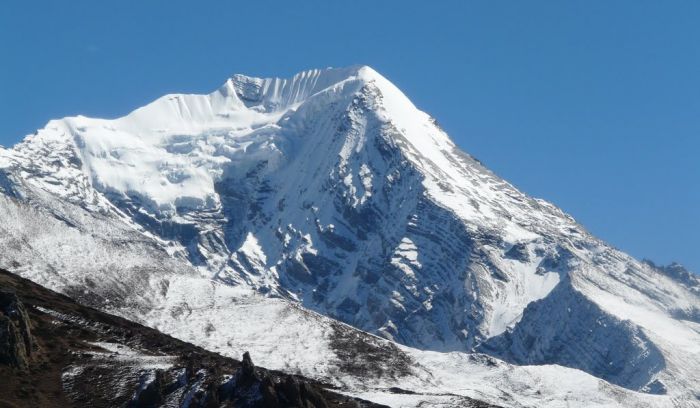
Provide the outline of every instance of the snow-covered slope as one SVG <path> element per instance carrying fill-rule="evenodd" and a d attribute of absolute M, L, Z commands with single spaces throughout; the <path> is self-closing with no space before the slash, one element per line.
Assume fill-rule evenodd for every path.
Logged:
<path fill-rule="evenodd" d="M 80 295 L 99 307 L 110 308 L 222 352 L 239 340 L 233 332 L 228 340 L 213 335 L 231 318 L 242 319 L 246 312 L 236 304 L 249 289 L 265 296 L 256 310 L 267 310 L 290 301 L 303 307 L 296 312 L 259 312 L 273 320 L 293 319 L 280 330 L 301 326 L 300 342 L 328 337 L 313 320 L 289 317 L 310 310 L 407 346 L 432 364 L 448 355 L 423 352 L 484 352 L 516 364 L 555 364 L 576 368 L 608 382 L 598 396 L 630 393 L 653 404 L 697 404 L 700 397 L 700 305 L 698 282 L 633 259 L 591 236 L 569 216 L 547 202 L 526 196 L 458 149 L 428 115 L 418 110 L 395 86 L 369 67 L 306 71 L 288 79 L 261 79 L 236 75 L 210 95 L 168 95 L 120 119 L 106 120 L 75 117 L 54 121 L 10 150 L 0 150 L 0 183 L 6 215 L 2 265 L 53 288 Z M 271 354 L 292 371 L 305 365 L 300 352 L 298 343 Z M 250 326 L 260 344 L 274 344 L 283 333 Z M 315 375 L 333 377 L 333 366 L 319 363 Z M 211 323 L 181 316 L 211 315 Z M 555 376 L 575 371 L 550 366 Z M 326 347 L 314 342 L 309 349 Z"/>

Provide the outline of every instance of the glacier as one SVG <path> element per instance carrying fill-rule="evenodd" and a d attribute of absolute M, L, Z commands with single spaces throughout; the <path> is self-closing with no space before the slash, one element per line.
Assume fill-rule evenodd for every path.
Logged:
<path fill-rule="evenodd" d="M 144 323 L 227 356 L 250 350 L 260 364 L 323 379 L 357 395 L 392 405 L 448 404 L 461 395 L 509 406 L 698 406 L 700 402 L 700 283 L 690 275 L 635 259 L 591 235 L 570 216 L 546 201 L 529 197 L 460 150 L 429 115 L 419 110 L 399 89 L 369 66 L 305 71 L 287 79 L 233 76 L 210 95 L 168 95 L 113 121 L 76 116 L 53 121 L 11 149 L 0 149 L 0 266 L 94 306 Z M 360 374 L 353 349 L 376 351 L 373 374 Z M 408 388 L 417 394 L 391 394 L 391 387 Z"/>

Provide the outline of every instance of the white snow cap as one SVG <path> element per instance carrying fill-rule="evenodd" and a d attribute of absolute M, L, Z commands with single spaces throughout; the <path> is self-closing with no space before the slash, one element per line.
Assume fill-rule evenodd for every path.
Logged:
<path fill-rule="evenodd" d="M 223 94 L 230 94 L 232 90 L 249 106 L 264 106 L 269 109 L 274 110 L 283 109 L 302 102 L 313 95 L 342 82 L 355 79 L 366 82 L 378 80 L 388 81 L 372 68 L 368 66 L 357 65 L 344 68 L 337 68 L 315 69 L 301 72 L 290 78 L 264 78 L 251 77 L 239 74 L 234 75 L 219 91 Z"/>
<path fill-rule="evenodd" d="M 81 116 L 52 121 L 35 136 L 26 140 L 40 139 L 45 143 L 60 143 L 74 145 L 94 186 L 101 191 L 137 199 L 145 206 L 159 215 L 172 214 L 181 209 L 213 209 L 219 206 L 218 196 L 214 193 L 214 184 L 223 172 L 222 165 L 234 161 L 244 160 L 243 155 L 253 161 L 262 155 L 280 156 L 279 147 L 281 136 L 275 132 L 281 127 L 278 123 L 286 113 L 297 108 L 304 101 L 325 90 L 333 94 L 333 99 L 350 95 L 366 83 L 374 80 L 389 84 L 382 76 L 366 65 L 346 68 L 333 68 L 304 71 L 288 79 L 274 78 L 263 79 L 234 74 L 222 87 L 207 95 L 187 94 L 172 94 L 164 96 L 124 117 L 113 120 L 94 119 Z M 343 87 L 350 82 L 356 86 Z"/>

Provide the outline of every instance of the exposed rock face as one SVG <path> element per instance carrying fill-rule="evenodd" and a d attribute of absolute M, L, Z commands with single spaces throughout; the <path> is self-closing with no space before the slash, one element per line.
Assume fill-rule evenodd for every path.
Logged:
<path fill-rule="evenodd" d="M 669 265 L 664 266 L 660 265 L 656 265 L 652 260 L 643 260 L 644 263 L 670 277 L 677 281 L 696 293 L 700 294 L 700 276 L 688 270 L 682 265 L 676 262 L 673 262 Z"/>
<path fill-rule="evenodd" d="M 140 387 L 134 394 L 135 394 L 128 406 L 131 408 L 159 407 L 165 401 L 165 397 L 169 391 L 171 392 L 175 390 L 179 384 L 166 384 L 165 372 L 161 369 L 157 369 L 142 376 Z"/>
<path fill-rule="evenodd" d="M 0 289 L 0 364 L 5 364 L 19 368 L 26 368 L 29 364 L 35 346 L 31 332 L 31 324 L 24 306 L 14 292 Z"/>
<path fill-rule="evenodd" d="M 329 403 L 323 395 L 306 383 L 291 376 L 286 377 L 280 381 L 264 371 L 257 370 L 252 361 L 250 355 L 247 351 L 243 356 L 241 367 L 232 377 L 230 381 L 220 386 L 218 394 L 221 402 L 231 401 L 237 407 L 264 407 L 275 408 L 292 407 L 329 408 Z"/>
<path fill-rule="evenodd" d="M 580 368 L 612 383 L 624 385 L 654 393 L 663 393 L 664 385 L 653 377 L 666 366 L 662 353 L 639 328 L 627 321 L 619 320 L 606 313 L 571 286 L 570 282 L 564 280 L 548 298 L 530 304 L 525 310 L 520 324 L 481 346 L 483 350 L 499 356 L 507 361 L 523 364 L 559 364 L 564 366 Z M 577 324 L 572 324 L 572 316 L 577 316 Z M 586 350 L 596 350 L 594 354 Z"/>
<path fill-rule="evenodd" d="M 25 348 L 20 335 L 19 331 L 11 319 L 5 316 L 0 316 L 0 363 L 22 368 L 27 365 L 27 357 Z"/>

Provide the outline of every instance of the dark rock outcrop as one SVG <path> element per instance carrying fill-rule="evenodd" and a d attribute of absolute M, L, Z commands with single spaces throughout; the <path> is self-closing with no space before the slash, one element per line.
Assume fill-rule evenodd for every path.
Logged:
<path fill-rule="evenodd" d="M 526 245 L 522 243 L 518 243 L 513 245 L 509 250 L 505 252 L 505 257 L 509 259 L 517 260 L 523 262 L 530 262 L 530 255 Z"/>
<path fill-rule="evenodd" d="M 0 290 L 0 364 L 3 364 L 18 368 L 26 368 L 28 365 L 33 353 L 34 343 L 31 332 L 31 326 L 30 321 L 24 306 L 14 292 L 6 290 Z"/>
<path fill-rule="evenodd" d="M 281 377 L 266 370 L 257 369 L 254 365 L 249 353 L 245 351 L 241 365 L 228 384 L 220 385 L 218 396 L 221 403 L 231 402 L 235 407 L 257 407 L 280 408 L 294 407 L 317 408 L 328 408 L 334 405 L 321 391 L 302 379 L 292 376 Z"/>

